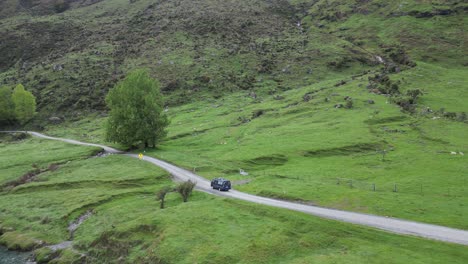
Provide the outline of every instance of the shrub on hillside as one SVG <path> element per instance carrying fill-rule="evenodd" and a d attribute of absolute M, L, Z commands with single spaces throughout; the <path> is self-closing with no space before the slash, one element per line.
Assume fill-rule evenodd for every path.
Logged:
<path fill-rule="evenodd" d="M 7 87 L 0 87 L 0 123 L 12 123 L 18 121 L 21 125 L 32 119 L 36 112 L 36 101 L 34 96 L 29 92 L 25 90 L 23 85 L 18 84 L 13 91 Z"/>
<path fill-rule="evenodd" d="M 188 198 L 191 194 L 193 190 L 196 185 L 196 183 L 189 180 L 188 181 L 180 183 L 176 188 L 176 191 L 182 196 L 183 200 L 183 202 L 187 202 L 188 200 Z"/>
<path fill-rule="evenodd" d="M 164 187 L 156 193 L 156 197 L 159 202 L 160 200 L 160 208 L 163 209 L 164 209 L 165 198 L 168 193 L 172 191 L 172 189 L 171 188 L 166 186 L 167 187 Z"/>
<path fill-rule="evenodd" d="M 467 116 L 465 112 L 462 112 L 458 114 L 457 120 L 461 122 L 465 122 L 467 120 Z"/>
<path fill-rule="evenodd" d="M 5 86 L 4 87 L 0 87 L 0 123 L 8 123 L 15 119 L 14 107 L 14 104 L 11 97 L 12 91 L 11 89 Z"/>

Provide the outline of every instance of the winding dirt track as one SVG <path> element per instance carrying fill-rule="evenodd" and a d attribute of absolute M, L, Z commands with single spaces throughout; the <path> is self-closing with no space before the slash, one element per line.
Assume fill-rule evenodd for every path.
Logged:
<path fill-rule="evenodd" d="M 172 174 L 176 181 L 182 181 L 191 180 L 197 183 L 196 188 L 201 191 L 220 196 L 244 200 L 250 202 L 302 212 L 321 217 L 375 228 L 399 234 L 411 235 L 436 240 L 465 245 L 468 245 L 468 231 L 440 226 L 398 219 L 360 213 L 331 209 L 267 198 L 253 195 L 233 190 L 226 192 L 215 191 L 210 186 L 210 182 L 202 177 L 191 172 L 155 158 L 144 156 L 144 160 L 162 168 Z M 74 140 L 47 136 L 36 132 L 24 131 L 34 136 L 41 138 L 61 141 L 73 144 L 98 147 L 103 148 L 107 153 L 120 154 L 135 158 L 139 158 L 137 154 L 126 153 L 107 146 L 82 142 Z M 6 132 L 23 132 L 21 131 L 3 131 Z"/>

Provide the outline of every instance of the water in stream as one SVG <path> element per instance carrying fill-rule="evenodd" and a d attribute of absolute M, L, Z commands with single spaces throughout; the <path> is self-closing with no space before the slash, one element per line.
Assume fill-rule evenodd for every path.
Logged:
<path fill-rule="evenodd" d="M 31 256 L 31 252 L 26 252 L 8 251 L 6 247 L 0 246 L 0 264 L 20 264 L 31 263 L 27 261 L 30 256 Z"/>

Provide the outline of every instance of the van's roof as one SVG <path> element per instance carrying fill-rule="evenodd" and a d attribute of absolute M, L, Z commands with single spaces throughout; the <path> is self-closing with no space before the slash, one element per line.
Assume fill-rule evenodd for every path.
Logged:
<path fill-rule="evenodd" d="M 215 178 L 212 180 L 215 180 L 220 181 L 218 180 L 225 181 L 230 181 L 224 178 Z"/>

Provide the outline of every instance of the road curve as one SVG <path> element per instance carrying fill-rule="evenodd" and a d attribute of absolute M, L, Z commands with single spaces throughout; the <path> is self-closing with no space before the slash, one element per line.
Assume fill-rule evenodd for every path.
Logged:
<path fill-rule="evenodd" d="M 191 180 L 197 183 L 196 188 L 201 191 L 220 196 L 238 199 L 260 204 L 293 210 L 321 217 L 375 228 L 399 234 L 411 235 L 436 240 L 465 245 L 468 245 L 468 231 L 446 227 L 404 220 L 360 213 L 339 210 L 307 205 L 279 200 L 257 196 L 233 190 L 226 192 L 216 191 L 212 189 L 208 180 L 187 170 L 178 167 L 169 163 L 152 157 L 144 156 L 143 160 L 151 163 L 171 173 L 176 181 L 182 181 Z M 82 142 L 74 140 L 47 136 L 40 133 L 28 131 L 2 131 L 5 132 L 25 132 L 37 137 L 48 139 L 61 141 L 73 144 L 98 147 L 103 148 L 105 152 L 116 154 L 122 154 L 134 158 L 138 158 L 138 154 L 127 153 L 107 146 L 96 144 Z"/>

